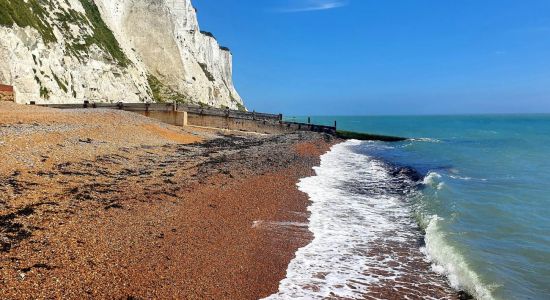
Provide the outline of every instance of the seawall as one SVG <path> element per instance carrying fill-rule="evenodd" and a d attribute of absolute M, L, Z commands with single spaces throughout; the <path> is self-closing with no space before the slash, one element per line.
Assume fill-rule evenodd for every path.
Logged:
<path fill-rule="evenodd" d="M 84 104 L 59 104 L 41 105 L 53 108 L 66 109 L 89 108 L 117 109 L 134 112 L 153 118 L 172 125 L 181 126 L 191 126 L 208 127 L 232 130 L 262 133 L 269 134 L 276 134 L 300 131 L 305 131 L 322 132 L 330 134 L 336 134 L 336 128 L 334 127 L 283 121 L 281 115 L 252 112 L 247 112 L 179 104 L 139 103 L 121 103 L 115 104 L 93 103 L 86 103 Z"/>

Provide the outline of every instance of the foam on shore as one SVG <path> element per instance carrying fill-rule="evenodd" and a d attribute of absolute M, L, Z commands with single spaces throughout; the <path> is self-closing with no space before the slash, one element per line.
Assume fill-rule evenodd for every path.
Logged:
<path fill-rule="evenodd" d="M 403 296 L 407 295 L 428 298 L 451 298 L 453 291 L 448 287 L 443 279 L 430 270 L 426 258 L 415 245 L 421 236 L 409 205 L 404 202 L 403 196 L 415 185 L 407 176 L 395 175 L 385 163 L 355 150 L 363 144 L 359 141 L 351 140 L 333 147 L 330 152 L 322 156 L 320 167 L 315 168 L 316 176 L 302 179 L 297 186 L 309 195 L 312 205 L 308 208 L 311 213 L 309 229 L 314 235 L 313 241 L 298 251 L 294 260 L 289 264 L 286 278 L 281 281 L 278 292 L 266 299 L 322 299 L 328 297 L 352 299 L 362 299 L 367 295 L 382 299 L 385 291 L 395 292 Z M 423 287 L 414 291 L 414 286 L 418 284 L 417 275 L 422 273 Z M 407 255 L 402 254 L 414 248 Z"/>

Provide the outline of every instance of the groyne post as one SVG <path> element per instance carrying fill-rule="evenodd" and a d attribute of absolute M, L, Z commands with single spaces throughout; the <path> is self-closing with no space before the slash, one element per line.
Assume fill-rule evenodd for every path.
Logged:
<path fill-rule="evenodd" d="M 188 112 L 186 111 L 181 112 L 183 113 L 183 126 L 188 126 Z"/>

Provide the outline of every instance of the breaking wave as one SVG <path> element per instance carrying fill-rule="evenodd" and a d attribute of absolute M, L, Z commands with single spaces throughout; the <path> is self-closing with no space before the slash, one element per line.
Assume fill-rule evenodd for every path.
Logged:
<path fill-rule="evenodd" d="M 419 242 L 424 238 L 413 216 L 412 206 L 408 202 L 409 196 L 417 190 L 419 176 L 412 169 L 395 167 L 361 152 L 362 143 L 358 141 L 349 141 L 332 147 L 331 151 L 321 157 L 321 165 L 315 169 L 317 175 L 302 179 L 298 185 L 299 189 L 307 193 L 311 199 L 309 229 L 314 235 L 313 242 L 298 250 L 295 257 L 288 266 L 286 278 L 280 282 L 279 291 L 265 299 L 319 299 L 330 298 L 363 299 L 367 296 L 384 300 L 388 295 L 429 299 L 451 299 L 456 297 L 456 293 L 448 285 L 445 278 L 431 269 L 431 264 L 425 254 L 421 252 Z"/>
<path fill-rule="evenodd" d="M 457 290 L 466 290 L 476 298 L 480 300 L 487 299 L 493 299 L 491 292 L 492 287 L 484 285 L 477 274 L 473 271 L 470 268 L 462 255 L 446 242 L 445 237 L 445 232 L 438 226 L 442 219 L 436 216 L 429 217 L 428 225 L 425 229 L 425 246 L 421 249 L 433 263 L 432 267 L 434 271 L 447 277 L 451 286 Z"/>

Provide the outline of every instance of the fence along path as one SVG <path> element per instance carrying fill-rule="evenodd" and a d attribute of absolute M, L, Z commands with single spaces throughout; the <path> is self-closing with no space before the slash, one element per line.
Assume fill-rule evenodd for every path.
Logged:
<path fill-rule="evenodd" d="M 167 122 L 176 125 L 183 125 L 200 126 L 266 133 L 278 133 L 294 131 L 308 131 L 323 132 L 331 134 L 336 134 L 336 127 L 318 125 L 294 122 L 283 121 L 283 115 L 255 112 L 240 111 L 207 107 L 202 107 L 198 105 L 190 105 L 170 103 L 90 103 L 86 100 L 84 104 L 45 104 L 40 106 L 62 109 L 95 108 L 117 109 L 139 113 L 164 121 L 171 120 Z M 182 113 L 181 119 L 175 116 L 170 118 L 163 116 L 162 112 L 173 114 Z"/>

